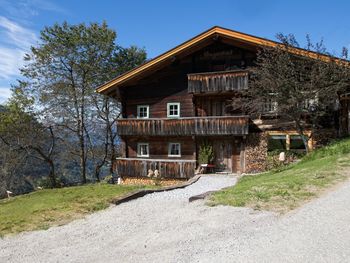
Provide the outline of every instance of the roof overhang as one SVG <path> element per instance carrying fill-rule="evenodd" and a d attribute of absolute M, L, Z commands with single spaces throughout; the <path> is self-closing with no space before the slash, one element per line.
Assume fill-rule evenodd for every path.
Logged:
<path fill-rule="evenodd" d="M 128 81 L 135 78 L 139 75 L 159 67 L 165 62 L 170 62 L 168 61 L 189 49 L 208 39 L 218 37 L 226 38 L 248 45 L 258 47 L 274 47 L 283 46 L 281 43 L 263 38 L 258 37 L 224 28 L 216 26 L 179 45 L 172 49 L 158 56 L 135 68 L 125 73 L 120 75 L 97 88 L 97 92 L 106 94 L 110 93 L 112 89 L 126 83 Z M 329 61 L 336 58 L 318 53 L 299 48 L 290 48 L 289 51 L 297 55 L 309 57 L 317 59 L 321 59 L 325 61 Z"/>

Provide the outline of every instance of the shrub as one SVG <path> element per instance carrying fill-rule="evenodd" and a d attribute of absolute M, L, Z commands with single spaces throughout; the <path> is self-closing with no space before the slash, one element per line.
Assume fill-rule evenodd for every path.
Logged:
<path fill-rule="evenodd" d="M 214 153 L 212 145 L 211 145 L 206 142 L 200 146 L 198 160 L 200 165 L 201 164 L 209 164 L 213 162 L 214 158 Z"/>

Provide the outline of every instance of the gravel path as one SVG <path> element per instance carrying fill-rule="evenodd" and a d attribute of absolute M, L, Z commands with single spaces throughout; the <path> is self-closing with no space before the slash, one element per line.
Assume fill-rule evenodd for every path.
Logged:
<path fill-rule="evenodd" d="M 82 220 L 77 220 L 65 226 L 52 228 L 48 230 L 31 232 L 0 240 L 0 262 L 165 262 L 333 262 L 347 262 L 350 258 L 350 181 L 334 191 L 305 205 L 300 209 L 281 217 L 271 213 L 254 211 L 248 208 L 218 207 L 207 207 L 200 201 L 187 203 L 190 196 L 232 185 L 235 181 L 234 177 L 222 176 L 211 177 L 203 177 L 196 183 L 184 189 L 152 194 L 144 197 L 94 214 Z"/>

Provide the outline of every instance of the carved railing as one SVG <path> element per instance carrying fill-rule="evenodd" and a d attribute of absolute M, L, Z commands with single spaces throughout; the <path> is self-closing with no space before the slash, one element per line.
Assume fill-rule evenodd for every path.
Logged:
<path fill-rule="evenodd" d="M 235 71 L 226 71 L 216 72 L 200 73 L 188 74 L 188 92 L 196 94 L 201 93 L 214 93 L 232 91 L 238 91 L 243 90 L 248 88 L 248 72 L 243 70 L 237 70 Z"/>
<path fill-rule="evenodd" d="M 153 119 L 119 119 L 117 122 L 117 131 L 120 136 L 134 135 L 157 136 L 183 136 L 200 135 L 204 136 L 227 135 L 244 135 L 248 134 L 248 116 L 212 116 L 208 117 L 193 117 L 174 119 L 167 119 L 163 118 Z"/>
<path fill-rule="evenodd" d="M 196 160 L 178 160 L 156 159 L 127 158 L 117 158 L 115 165 L 118 175 L 124 177 L 146 177 L 149 169 L 154 170 L 158 170 L 162 178 L 177 178 L 181 179 L 184 178 L 188 179 L 194 176 L 196 165 Z"/>

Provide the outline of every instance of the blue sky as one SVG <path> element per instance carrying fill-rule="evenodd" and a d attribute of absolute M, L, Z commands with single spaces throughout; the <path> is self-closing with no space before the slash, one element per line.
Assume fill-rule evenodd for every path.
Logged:
<path fill-rule="evenodd" d="M 19 76 L 18 68 L 23 65 L 22 57 L 28 50 L 30 46 L 37 43 L 40 31 L 44 26 L 59 22 L 67 21 L 71 23 L 106 21 L 110 27 L 116 30 L 118 35 L 117 43 L 124 46 L 135 45 L 146 48 L 149 59 L 161 53 L 215 25 L 221 26 L 266 38 L 275 39 L 275 33 L 294 33 L 301 43 L 304 43 L 305 35 L 309 33 L 313 40 L 317 41 L 323 38 L 329 51 L 339 55 L 343 46 L 350 47 L 350 18 L 349 14 L 350 6 L 350 1 L 342 0 L 327 1 L 323 0 L 286 0 L 282 1 L 272 0 L 229 1 L 189 0 L 168 1 L 150 0 L 144 1 L 82 0 L 0 0 L 0 103 L 5 101 L 10 94 L 9 87 Z"/>

